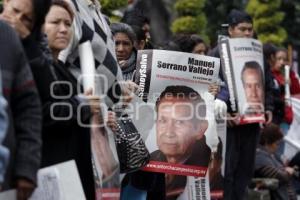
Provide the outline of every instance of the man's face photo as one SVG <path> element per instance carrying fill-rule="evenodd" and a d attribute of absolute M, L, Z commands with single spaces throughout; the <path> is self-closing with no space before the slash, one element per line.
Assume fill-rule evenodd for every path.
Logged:
<path fill-rule="evenodd" d="M 194 145 L 196 141 L 202 138 L 207 128 L 207 122 L 204 118 L 200 120 L 196 119 L 195 114 L 194 107 L 190 100 L 183 98 L 169 97 L 167 98 L 163 98 L 158 106 L 157 111 L 157 120 L 156 124 L 157 140 L 157 144 L 159 149 L 167 158 L 168 162 L 175 163 L 182 163 L 188 158 L 192 151 Z"/>
<path fill-rule="evenodd" d="M 264 93 L 263 90 L 263 81 L 261 75 L 259 71 L 255 69 L 246 69 L 243 73 L 243 77 L 242 77 L 245 94 L 247 103 L 255 105 L 261 105 L 263 102 L 263 98 Z"/>

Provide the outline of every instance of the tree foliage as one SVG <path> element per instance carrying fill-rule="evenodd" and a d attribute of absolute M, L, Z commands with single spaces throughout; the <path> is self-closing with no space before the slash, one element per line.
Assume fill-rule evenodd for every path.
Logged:
<path fill-rule="evenodd" d="M 201 0 L 178 0 L 175 4 L 175 9 L 178 13 L 180 16 L 184 16 L 188 15 L 192 16 L 196 16 L 201 13 L 201 9 L 204 7 L 205 1 Z"/>
<path fill-rule="evenodd" d="M 171 29 L 173 33 L 183 33 L 194 34 L 198 34 L 208 43 L 209 39 L 206 34 L 206 30 L 207 20 L 205 15 L 203 11 L 204 5 L 205 7 L 206 0 L 177 0 L 174 7 L 176 11 L 177 15 L 177 17 L 172 24 Z"/>
<path fill-rule="evenodd" d="M 282 23 L 282 25 L 288 33 L 288 37 L 286 41 L 286 43 L 291 44 L 293 44 L 293 46 L 297 46 L 300 50 L 300 42 L 299 38 L 300 26 L 300 3 L 299 1 L 289 0 L 285 0 L 284 2 L 283 0 L 281 7 L 281 11 L 285 13 L 285 17 Z"/>
<path fill-rule="evenodd" d="M 285 29 L 281 25 L 285 15 L 284 13 L 280 11 L 281 4 L 281 0 L 249 0 L 246 10 L 253 18 L 253 22 L 254 28 L 259 38 L 263 43 L 270 42 L 276 45 L 282 45 L 286 41 L 287 37 L 287 33 Z"/>
<path fill-rule="evenodd" d="M 112 11 L 118 9 L 127 5 L 127 0 L 99 0 L 101 5 L 101 10 L 104 14 L 108 16 L 112 16 Z"/>
<path fill-rule="evenodd" d="M 245 0 L 225 0 L 227 1 L 221 0 L 207 0 L 204 8 L 207 18 L 207 25 L 208 23 L 207 30 L 207 34 L 209 37 L 213 47 L 214 46 L 215 46 L 217 42 L 217 38 L 219 34 L 223 34 L 228 31 L 226 30 L 221 28 L 221 24 L 222 24 L 226 23 L 227 17 L 231 9 L 235 8 L 240 10 L 244 10 L 244 9 L 246 2 Z"/>

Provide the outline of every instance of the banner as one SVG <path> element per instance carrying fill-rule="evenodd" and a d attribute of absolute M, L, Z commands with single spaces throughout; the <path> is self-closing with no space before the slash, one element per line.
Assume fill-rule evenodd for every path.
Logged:
<path fill-rule="evenodd" d="M 287 135 L 284 138 L 285 142 L 284 155 L 288 160 L 290 160 L 299 152 L 300 148 L 300 137 L 299 133 L 300 125 L 300 95 L 293 95 L 291 99 L 291 104 L 293 111 L 293 121 L 289 128 Z"/>
<path fill-rule="evenodd" d="M 148 108 L 147 112 L 148 116 L 147 120 L 143 120 L 144 127 L 149 127 L 142 131 L 147 147 L 151 155 L 151 159 L 148 165 L 142 169 L 148 171 L 165 173 L 167 178 L 165 180 L 166 186 L 167 199 L 210 199 L 207 171 L 211 157 L 211 150 L 213 146 L 217 146 L 218 140 L 216 129 L 217 128 L 210 123 L 215 121 L 214 114 L 214 97 L 208 91 L 208 85 L 218 81 L 220 59 L 201 55 L 171 51 L 159 50 L 144 50 L 138 52 L 137 61 L 136 81 L 139 87 L 138 96 L 143 99 Z M 152 120 L 148 117 L 152 115 Z"/>
<path fill-rule="evenodd" d="M 108 78 L 102 74 L 96 73 L 95 69 L 95 65 L 91 43 L 88 41 L 80 45 L 79 50 L 81 70 L 82 70 L 82 74 L 79 78 L 79 82 L 83 84 L 84 90 L 86 92 L 91 89 L 93 94 L 101 99 L 100 105 L 101 109 L 101 115 L 92 115 L 90 124 L 80 124 L 83 126 L 87 126 L 90 128 L 91 136 L 91 146 L 93 171 L 95 184 L 96 196 L 96 200 L 103 200 L 107 199 L 112 200 L 118 200 L 120 196 L 120 192 L 119 163 L 114 140 L 114 136 L 111 130 L 105 126 L 105 120 L 103 116 L 107 116 L 107 106 L 105 102 L 105 97 L 104 92 L 108 87 Z M 89 103 L 81 105 L 89 105 Z"/>
<path fill-rule="evenodd" d="M 37 179 L 37 186 L 29 200 L 75 200 L 73 199 L 82 200 L 86 200 L 76 165 L 74 160 L 61 163 L 40 169 L 38 170 Z M 0 200 L 17 200 L 17 193 L 15 189 L 6 191 L 0 193 Z"/>
<path fill-rule="evenodd" d="M 103 128 L 92 128 L 91 132 L 92 152 L 92 159 L 96 191 L 96 200 L 118 200 L 120 197 L 120 178 L 119 163 L 116 151 L 113 134 L 110 130 Z"/>
<path fill-rule="evenodd" d="M 263 58 L 262 45 L 260 41 L 254 39 L 244 38 L 236 38 L 232 39 L 228 38 L 221 38 L 219 44 L 219 50 L 222 64 L 223 74 L 226 80 L 228 87 L 230 98 L 230 111 L 239 113 L 241 124 L 261 122 L 265 122 L 264 113 L 264 71 Z"/>

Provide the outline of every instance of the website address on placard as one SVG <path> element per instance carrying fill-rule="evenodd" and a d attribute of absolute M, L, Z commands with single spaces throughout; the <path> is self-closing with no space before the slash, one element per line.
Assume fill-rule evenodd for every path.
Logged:
<path fill-rule="evenodd" d="M 170 173 L 179 174 L 185 175 L 183 174 L 195 176 L 201 176 L 199 177 L 205 176 L 206 172 L 206 170 L 204 169 L 195 169 L 188 167 L 183 167 L 173 166 L 169 164 L 158 164 L 148 163 L 145 169 L 159 170 Z"/>
<path fill-rule="evenodd" d="M 197 80 L 193 80 L 184 78 L 171 76 L 165 75 L 163 75 L 157 74 L 156 77 L 159 78 L 171 80 L 176 80 L 192 83 L 202 83 L 200 84 L 206 83 L 207 85 L 207 80 L 203 79 L 203 81 Z"/>

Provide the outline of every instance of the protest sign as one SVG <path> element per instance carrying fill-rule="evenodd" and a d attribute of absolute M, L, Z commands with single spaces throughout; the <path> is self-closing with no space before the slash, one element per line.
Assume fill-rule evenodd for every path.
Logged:
<path fill-rule="evenodd" d="M 82 200 L 86 200 L 83 190 L 75 162 L 74 160 L 61 163 L 40 169 L 37 176 L 38 180 L 38 186 L 33 193 L 29 200 L 75 200 L 73 199 Z M 16 190 L 9 190 L 0 193 L 0 199 L 7 200 L 16 200 L 17 198 Z"/>
<path fill-rule="evenodd" d="M 83 190 L 75 162 L 74 160 L 62 163 L 61 163 L 40 169 L 38 172 L 38 187 L 31 196 L 29 200 L 73 200 L 71 199 L 86 200 Z"/>
<path fill-rule="evenodd" d="M 144 50 L 138 52 L 137 61 L 136 81 L 139 86 L 138 96 L 149 106 L 149 112 L 153 119 L 144 120 L 144 124 L 153 123 L 147 126 L 148 130 L 144 129 L 142 133 L 151 156 L 150 163 L 142 170 L 149 171 L 166 173 L 166 191 L 167 199 L 200 199 L 210 199 L 209 188 L 207 178 L 207 171 L 211 157 L 211 147 L 218 145 L 212 142 L 218 142 L 218 139 L 209 140 L 206 138 L 218 138 L 217 133 L 211 123 L 214 119 L 214 97 L 208 91 L 209 84 L 218 82 L 219 64 L 219 59 L 201 55 L 180 52 L 159 50 Z"/>
<path fill-rule="evenodd" d="M 222 64 L 223 74 L 226 80 L 230 97 L 230 110 L 233 112 L 239 113 L 241 124 L 261 122 L 265 122 L 264 113 L 264 71 L 263 58 L 262 45 L 260 41 L 254 39 L 244 38 L 222 38 L 219 43 L 219 51 Z"/>
<path fill-rule="evenodd" d="M 79 50 L 81 69 L 82 73 L 78 80 L 83 86 L 85 93 L 91 89 L 92 89 L 92 94 L 100 99 L 99 105 L 101 108 L 101 114 L 92 116 L 90 123 L 84 124 L 79 120 L 82 126 L 87 126 L 90 128 L 91 136 L 91 147 L 93 171 L 96 190 L 96 200 L 115 199 L 119 199 L 120 193 L 119 164 L 113 134 L 105 125 L 104 116 L 107 116 L 107 105 L 105 101 L 105 91 L 108 87 L 108 78 L 98 71 L 95 70 L 95 63 L 91 43 L 88 41 L 80 45 Z M 86 104 L 81 104 L 81 106 L 90 105 L 90 101 Z"/>
<path fill-rule="evenodd" d="M 293 121 L 289 128 L 289 129 L 286 136 L 284 138 L 285 142 L 284 155 L 288 160 L 290 160 L 299 152 L 300 148 L 300 138 L 299 134 L 300 124 L 300 95 L 296 95 L 291 98 L 291 104 L 293 111 Z"/>

